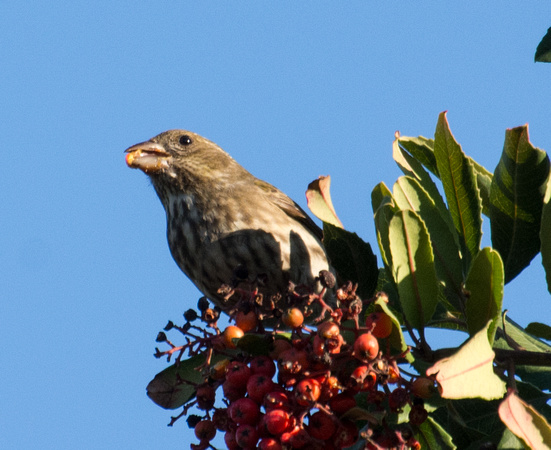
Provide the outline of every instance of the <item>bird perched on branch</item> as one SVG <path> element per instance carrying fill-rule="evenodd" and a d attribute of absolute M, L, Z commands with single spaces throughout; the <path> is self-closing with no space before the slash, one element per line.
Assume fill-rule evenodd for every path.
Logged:
<path fill-rule="evenodd" d="M 259 290 L 266 296 L 287 290 L 289 281 L 300 284 L 318 284 L 316 278 L 321 270 L 331 270 L 321 241 L 322 232 L 306 213 L 290 198 L 273 186 L 253 176 L 214 143 L 192 132 L 181 130 L 169 130 L 125 150 L 128 167 L 140 169 L 149 176 L 166 212 L 168 244 L 173 257 L 180 268 L 207 297 L 223 309 L 229 309 L 218 291 L 221 285 L 233 279 L 237 269 L 251 280 L 261 275 L 265 281 Z"/>

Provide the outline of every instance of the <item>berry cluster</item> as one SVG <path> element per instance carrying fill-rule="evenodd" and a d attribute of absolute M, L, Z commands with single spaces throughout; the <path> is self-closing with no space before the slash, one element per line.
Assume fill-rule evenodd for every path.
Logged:
<path fill-rule="evenodd" d="M 184 412 L 172 420 L 171 425 L 194 406 L 205 413 L 189 416 L 188 421 L 200 442 L 191 446 L 195 450 L 212 448 L 210 442 L 218 431 L 223 432 L 227 449 L 343 449 L 362 439 L 368 449 L 395 448 L 421 448 L 414 436 L 416 428 L 428 417 L 422 400 L 431 396 L 434 388 L 433 381 L 426 378 L 404 377 L 398 366 L 405 354 L 391 355 L 388 339 L 395 325 L 386 313 L 372 309 L 373 299 L 365 302 L 358 299 L 353 284 L 349 283 L 336 291 L 337 307 L 332 308 L 323 303 L 322 310 L 330 316 L 316 326 L 304 323 L 309 310 L 292 301 L 286 310 L 273 313 L 278 320 L 273 330 L 266 330 L 262 324 L 262 315 L 253 301 L 240 301 L 231 316 L 235 324 L 219 330 L 216 324 L 219 312 L 201 299 L 199 306 L 202 321 L 215 331 L 210 332 L 189 322 L 199 316 L 191 310 L 186 313 L 187 323 L 182 328 L 170 323 L 168 328 L 176 328 L 187 336 L 187 344 L 176 348 L 162 332 L 159 340 L 169 343 L 171 349 L 164 352 L 157 350 L 156 356 L 171 356 L 178 351 L 177 364 L 185 350 L 192 355 L 206 352 L 207 360 L 200 370 L 205 374 L 204 382 L 195 385 L 196 398 L 184 406 Z M 266 345 L 260 345 L 258 354 L 239 345 L 243 336 L 253 336 Z M 215 407 L 218 390 L 223 393 L 223 403 Z M 408 420 L 395 420 L 400 415 L 407 414 Z M 360 317 L 365 317 L 365 326 L 360 325 Z M 308 294 L 308 306 L 313 294 Z"/>

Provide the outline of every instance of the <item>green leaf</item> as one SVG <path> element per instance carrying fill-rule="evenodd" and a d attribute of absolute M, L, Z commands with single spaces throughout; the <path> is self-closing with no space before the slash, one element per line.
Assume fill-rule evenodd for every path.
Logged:
<path fill-rule="evenodd" d="M 371 197 L 373 213 L 375 214 L 382 204 L 388 203 L 392 198 L 392 194 L 384 182 L 379 182 L 373 189 L 371 193 Z"/>
<path fill-rule="evenodd" d="M 453 221 L 449 211 L 436 185 L 429 174 L 425 171 L 420 161 L 416 159 L 399 146 L 396 140 L 393 145 L 393 158 L 406 176 L 416 179 L 422 187 L 428 194 L 434 203 L 442 218 L 453 232 L 454 241 L 459 245 L 458 239 Z M 425 151 L 433 153 L 432 140 L 431 142 L 431 147 Z M 409 145 L 407 148 L 411 150 L 416 146 Z M 398 143 L 402 144 L 402 139 L 415 139 L 413 138 L 402 138 Z M 431 161 L 436 161 L 433 154 Z M 421 137 L 416 139 L 421 139 L 429 141 Z"/>
<path fill-rule="evenodd" d="M 399 177 L 393 188 L 395 201 L 398 207 L 403 210 L 408 209 L 415 211 L 424 222 L 428 230 L 434 254 L 436 271 L 439 279 L 444 285 L 447 300 L 452 304 L 456 311 L 463 311 L 463 293 L 462 289 L 463 279 L 462 267 L 456 233 L 447 210 L 446 211 L 449 223 L 444 220 L 433 200 L 415 179 L 408 177 Z"/>
<path fill-rule="evenodd" d="M 196 393 L 195 386 L 188 384 L 182 383 L 181 380 L 185 380 L 194 383 L 200 383 L 204 380 L 201 372 L 195 369 L 205 363 L 206 359 L 206 355 L 198 355 L 180 362 L 178 365 L 174 364 L 168 367 L 156 375 L 146 388 L 147 395 L 158 405 L 166 409 L 175 409 L 181 406 L 193 398 Z"/>
<path fill-rule="evenodd" d="M 546 192 L 544 196 L 544 203 L 542 211 L 540 233 L 542 264 L 545 271 L 548 291 L 551 293 L 551 176 L 547 181 L 547 185 Z"/>
<path fill-rule="evenodd" d="M 500 450 L 525 450 L 525 446 L 522 441 L 513 434 L 510 430 L 506 429 L 503 434 L 502 438 L 499 443 L 497 449 Z"/>
<path fill-rule="evenodd" d="M 324 245 L 333 266 L 342 278 L 359 284 L 358 293 L 362 298 L 367 298 L 371 297 L 376 287 L 378 276 L 377 260 L 369 243 L 364 242 L 356 233 L 349 232 L 341 228 L 332 225 L 328 223 L 324 223 Z"/>
<path fill-rule="evenodd" d="M 394 279 L 398 289 L 401 305 L 405 316 L 413 328 L 422 330 L 427 322 L 431 319 L 435 311 L 438 300 L 439 291 L 434 264 L 434 257 L 427 230 L 424 223 L 414 211 L 399 211 L 390 219 L 389 230 L 390 249 L 392 257 L 392 270 Z"/>
<path fill-rule="evenodd" d="M 492 241 L 493 247 L 500 252 L 504 263 L 505 271 L 505 282 L 507 283 L 517 276 L 531 261 L 540 249 L 540 241 L 539 237 L 544 194 L 550 165 L 548 157 L 545 152 L 534 147 L 529 141 L 527 125 L 507 130 L 504 147 L 501 159 L 495 171 L 491 187 L 490 210 Z"/>
<path fill-rule="evenodd" d="M 434 153 L 434 140 L 426 138 L 422 136 L 416 137 L 399 137 L 396 143 L 412 155 L 414 159 L 423 165 L 436 176 L 439 176 L 436 160 Z M 394 150 L 394 156 L 396 161 L 400 166 L 400 162 L 396 158 L 397 154 Z"/>
<path fill-rule="evenodd" d="M 531 322 L 526 328 L 526 332 L 527 332 L 541 339 L 551 340 L 551 326 L 541 323 L 535 322 Z"/>
<path fill-rule="evenodd" d="M 390 249 L 390 244 L 389 227 L 390 221 L 397 210 L 393 203 L 385 203 L 380 206 L 375 213 L 374 220 L 377 233 L 377 237 L 382 259 L 385 266 L 389 270 L 391 270 L 392 264 L 392 255 Z"/>
<path fill-rule="evenodd" d="M 469 273 L 467 277 L 465 286 L 470 295 L 467 301 L 466 307 L 467 324 L 470 336 L 472 336 L 485 327 L 489 320 L 491 323 L 488 330 L 488 337 L 490 344 L 493 344 L 497 325 L 500 318 L 502 304 L 504 284 L 504 277 L 503 264 L 498 252 L 490 248 L 485 248 L 478 253 L 473 262 Z"/>
<path fill-rule="evenodd" d="M 435 450 L 442 449 L 453 449 L 457 448 L 453 443 L 451 436 L 433 418 L 429 416 L 416 430 L 414 435 L 421 445 L 421 449 L 431 449 Z"/>
<path fill-rule="evenodd" d="M 466 157 L 461 148 L 452 135 L 444 112 L 440 114 L 435 134 L 435 146 L 434 151 L 440 176 L 444 189 L 449 209 L 459 237 L 463 258 L 464 268 L 467 272 L 471 261 L 478 253 L 482 234 L 481 201 L 473 165 L 470 159 Z"/>
<path fill-rule="evenodd" d="M 466 341 L 454 355 L 439 360 L 425 372 L 427 376 L 435 375 L 442 397 L 450 399 L 481 398 L 488 400 L 501 398 L 505 392 L 505 383 L 494 373 L 493 362 L 495 355 L 488 340 L 488 329 L 490 321 L 487 326 Z"/>
<path fill-rule="evenodd" d="M 534 58 L 536 62 L 551 62 L 551 28 L 549 28 L 546 34 L 541 41 L 538 46 Z"/>
<path fill-rule="evenodd" d="M 471 158 L 467 157 L 472 164 L 475 173 L 477 184 L 479 190 L 482 203 L 482 213 L 489 217 L 490 211 L 490 199 L 491 183 L 493 178 L 493 174 L 484 167 Z"/>

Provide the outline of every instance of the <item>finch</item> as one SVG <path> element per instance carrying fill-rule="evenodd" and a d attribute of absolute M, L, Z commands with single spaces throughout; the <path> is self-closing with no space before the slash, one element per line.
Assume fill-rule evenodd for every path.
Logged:
<path fill-rule="evenodd" d="M 229 309 L 219 291 L 220 286 L 235 278 L 236 269 L 247 275 L 249 281 L 261 276 L 260 293 L 270 296 L 287 290 L 289 283 L 313 285 L 318 293 L 322 288 L 316 278 L 321 270 L 331 270 L 322 242 L 322 231 L 296 203 L 275 187 L 253 176 L 216 144 L 190 131 L 170 130 L 126 149 L 126 163 L 131 168 L 139 169 L 148 175 L 166 211 L 168 244 L 173 258 L 180 268 L 205 296 L 223 309 Z"/>

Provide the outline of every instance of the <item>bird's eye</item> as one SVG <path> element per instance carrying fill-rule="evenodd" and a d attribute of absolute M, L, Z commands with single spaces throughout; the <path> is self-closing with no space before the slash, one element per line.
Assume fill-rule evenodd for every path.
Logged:
<path fill-rule="evenodd" d="M 179 138 L 179 143 L 182 145 L 186 146 L 191 144 L 192 143 L 192 139 L 187 135 L 184 135 Z"/>

